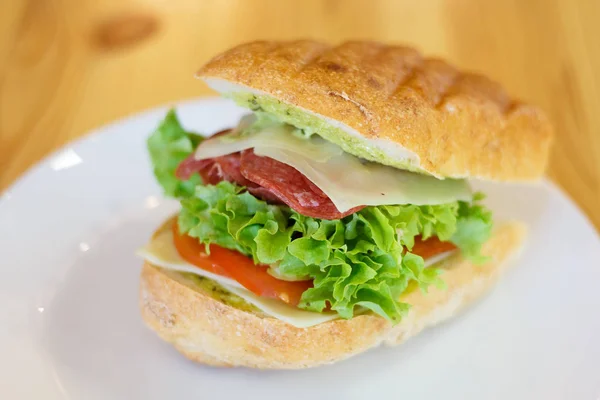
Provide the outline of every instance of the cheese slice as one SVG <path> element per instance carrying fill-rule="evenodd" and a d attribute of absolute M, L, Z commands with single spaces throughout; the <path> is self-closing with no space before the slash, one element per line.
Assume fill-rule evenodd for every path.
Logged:
<path fill-rule="evenodd" d="M 329 321 L 340 318 L 337 313 L 319 313 L 302 310 L 298 308 L 290 306 L 283 302 L 273 299 L 260 297 L 245 289 L 241 289 L 234 287 L 229 287 L 227 289 L 255 306 L 265 313 L 296 327 L 301 328 L 305 328 Z"/>
<path fill-rule="evenodd" d="M 451 250 L 436 255 L 431 257 L 424 260 L 424 268 L 427 268 L 432 266 L 448 258 L 454 254 L 457 250 Z"/>
<path fill-rule="evenodd" d="M 323 191 L 332 201 L 338 210 L 342 212 L 361 205 L 371 206 L 404 204 L 425 205 L 445 204 L 459 200 L 470 201 L 472 196 L 469 186 L 465 180 L 439 180 L 435 178 L 374 163 L 364 163 L 359 159 L 347 153 L 330 158 L 327 162 L 314 162 L 311 158 L 309 153 L 294 153 L 281 149 L 266 147 L 257 147 L 254 152 L 259 155 L 267 156 L 294 167 Z"/>
<path fill-rule="evenodd" d="M 295 168 L 324 192 L 329 197 L 340 212 L 344 212 L 354 207 L 365 205 L 370 206 L 403 204 L 426 205 L 444 204 L 460 200 L 469 202 L 473 196 L 467 181 L 450 179 L 440 180 L 431 176 L 415 173 L 363 160 L 348 153 L 343 152 L 340 147 L 315 135 L 308 138 L 302 138 L 293 133 L 294 128 L 286 125 L 279 124 L 241 134 L 236 131 L 232 134 L 206 140 L 196 149 L 195 159 L 204 159 L 216 157 L 251 148 L 259 155 L 272 158 Z"/>
<path fill-rule="evenodd" d="M 173 234 L 169 229 L 157 235 L 145 246 L 137 251 L 137 255 L 153 265 L 162 268 L 191 273 L 216 281 L 225 289 L 255 306 L 266 314 L 299 328 L 305 328 L 339 318 L 338 313 L 319 313 L 302 310 L 277 300 L 258 296 L 246 289 L 235 280 L 206 271 L 191 264 L 181 258 L 174 245 Z"/>
<path fill-rule="evenodd" d="M 244 116 L 237 127 L 229 133 L 205 140 L 197 149 L 194 156 L 198 160 L 217 157 L 241 151 L 246 149 L 267 147 L 280 149 L 299 154 L 309 152 L 313 161 L 324 162 L 333 157 L 344 153 L 341 148 L 317 136 L 306 138 L 300 137 L 297 129 L 290 125 L 275 123 L 262 125 L 260 130 L 244 130 L 257 119 L 252 116 Z"/>
<path fill-rule="evenodd" d="M 153 265 L 163 268 L 183 272 L 191 273 L 202 276 L 215 281 L 224 286 L 233 287 L 244 289 L 244 287 L 235 280 L 204 270 L 185 261 L 179 254 L 174 245 L 173 233 L 169 230 L 164 230 L 156 235 L 148 244 L 137 251 L 136 254 Z"/>

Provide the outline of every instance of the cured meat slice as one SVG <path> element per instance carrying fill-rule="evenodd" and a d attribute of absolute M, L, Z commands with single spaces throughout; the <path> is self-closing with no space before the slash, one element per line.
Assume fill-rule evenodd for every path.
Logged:
<path fill-rule="evenodd" d="M 244 151 L 214 158 L 201 160 L 196 160 L 193 154 L 179 164 L 175 174 L 181 179 L 188 179 L 193 173 L 199 173 L 204 183 L 213 185 L 224 180 L 246 187 L 249 192 L 257 197 L 274 204 L 285 204 L 302 215 L 329 220 L 342 218 L 360 210 L 365 206 L 356 207 L 341 213 L 325 193 L 295 168 L 268 157 L 256 155 L 252 149 L 244 150 Z M 228 131 L 222 131 L 215 135 L 219 135 Z"/>
<path fill-rule="evenodd" d="M 176 176 L 181 179 L 188 179 L 194 173 L 199 173 L 204 183 L 214 185 L 224 180 L 235 183 L 241 186 L 245 186 L 250 193 L 257 197 L 274 204 L 284 204 L 281 200 L 268 189 L 261 187 L 257 184 L 246 179 L 240 172 L 240 153 L 234 153 L 225 156 L 202 160 L 195 160 L 193 155 L 190 156 L 181 163 L 176 171 Z"/>
<path fill-rule="evenodd" d="M 178 178 L 186 180 L 194 173 L 199 173 L 202 178 L 204 183 L 213 185 L 223 180 L 234 182 L 242 186 L 247 186 L 253 184 L 243 177 L 240 172 L 240 153 L 235 153 L 210 159 L 196 160 L 193 153 L 179 164 L 175 174 Z M 231 130 L 222 130 L 211 137 L 219 136 L 229 132 Z"/>
<path fill-rule="evenodd" d="M 176 171 L 176 176 L 181 179 L 188 179 L 194 173 L 198 172 L 202 178 L 204 183 L 213 185 L 223 180 L 225 180 L 239 184 L 241 186 L 249 186 L 253 183 L 249 181 L 240 173 L 240 163 L 241 153 L 234 153 L 228 155 L 209 159 L 199 160 L 195 160 L 193 153 L 179 165 Z"/>
<path fill-rule="evenodd" d="M 247 179 L 270 191 L 281 201 L 299 213 L 306 216 L 323 219 L 339 219 L 358 211 L 364 207 L 356 207 L 341 213 L 329 198 L 316 186 L 310 182 L 296 169 L 288 165 L 267 157 L 258 156 L 251 150 L 246 150 L 242 153 L 240 165 L 241 174 Z M 252 188 L 247 189 L 252 193 Z"/>

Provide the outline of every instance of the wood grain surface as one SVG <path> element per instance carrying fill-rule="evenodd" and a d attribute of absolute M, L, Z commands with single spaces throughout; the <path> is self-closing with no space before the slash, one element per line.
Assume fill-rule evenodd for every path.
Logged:
<path fill-rule="evenodd" d="M 600 38 L 600 2 L 592 0 L 507 0 L 503 1 L 471 0 L 422 1 L 402 0 L 112 0 L 5 0 L 0 2 L 0 190 L 4 190 L 28 168 L 47 154 L 101 124 L 156 105 L 211 94 L 210 90 L 192 77 L 196 69 L 216 53 L 241 42 L 256 39 L 286 39 L 310 37 L 336 42 L 351 38 L 367 38 L 415 45 L 425 53 L 444 57 L 461 67 L 485 73 L 501 82 L 513 95 L 538 104 L 548 112 L 556 128 L 557 137 L 553 150 L 549 174 L 584 210 L 598 228 L 600 224 Z"/>

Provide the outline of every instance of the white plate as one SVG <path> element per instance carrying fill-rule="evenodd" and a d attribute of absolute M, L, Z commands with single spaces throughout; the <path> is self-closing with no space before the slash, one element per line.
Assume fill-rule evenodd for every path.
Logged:
<path fill-rule="evenodd" d="M 483 184 L 497 218 L 512 217 L 529 222 L 531 229 L 529 242 L 517 265 L 490 295 L 457 319 L 426 332 L 398 348 L 379 348 L 335 365 L 311 370 L 264 372 L 242 369 L 213 369 L 188 362 L 144 327 L 138 312 L 137 296 L 140 261 L 133 256 L 134 250 L 145 242 L 156 226 L 178 206 L 174 201 L 164 200 L 151 172 L 144 141 L 165 113 L 164 107 L 109 125 L 76 142 L 34 167 L 3 195 L 0 205 L 1 274 L 0 285 L 0 399 L 109 399 L 266 398 L 311 400 L 320 398 L 511 399 L 600 399 L 600 242 L 592 226 L 567 197 L 549 182 L 535 187 Z M 232 125 L 243 112 L 224 100 L 204 100 L 184 103 L 178 109 L 185 126 L 207 134 Z"/>

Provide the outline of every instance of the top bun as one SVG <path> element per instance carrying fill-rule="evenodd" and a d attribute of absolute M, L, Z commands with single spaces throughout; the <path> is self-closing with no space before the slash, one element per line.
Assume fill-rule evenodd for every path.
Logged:
<path fill-rule="evenodd" d="M 261 41 L 240 45 L 215 57 L 198 72 L 198 76 L 219 92 L 252 109 L 271 113 L 283 121 L 318 134 L 356 156 L 387 165 L 433 175 L 439 178 L 475 178 L 503 181 L 524 181 L 542 177 L 547 162 L 552 130 L 548 119 L 540 109 L 509 97 L 500 85 L 481 75 L 459 71 L 442 60 L 426 58 L 412 48 L 362 41 L 347 42 L 336 46 L 309 40 L 295 41 Z"/>

